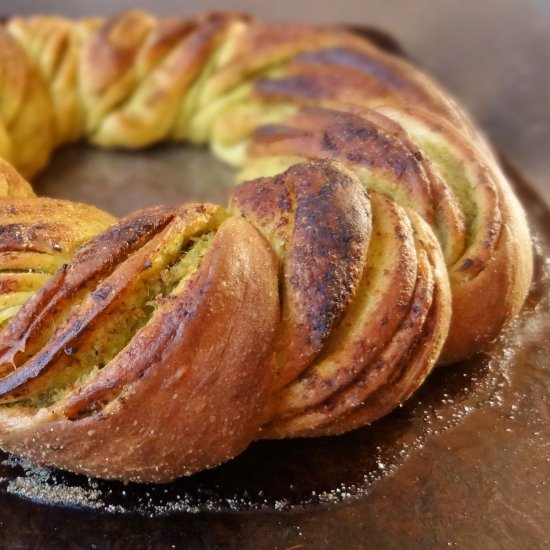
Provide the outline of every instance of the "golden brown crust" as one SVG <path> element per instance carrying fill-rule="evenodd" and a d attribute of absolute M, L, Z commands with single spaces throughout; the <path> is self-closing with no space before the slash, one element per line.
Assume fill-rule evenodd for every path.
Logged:
<path fill-rule="evenodd" d="M 262 410 L 270 385 L 270 374 L 264 363 L 278 320 L 275 258 L 264 239 L 244 220 L 232 219 L 222 223 L 198 271 L 181 294 L 164 303 L 158 314 L 134 339 L 113 364 L 93 378 L 83 390 L 79 401 L 72 396 L 52 409 L 44 409 L 14 418 L 5 414 L 1 417 L 2 429 L 0 437 L 2 447 L 43 464 L 52 464 L 89 475 L 137 481 L 165 481 L 216 465 L 242 451 L 255 436 L 262 420 Z M 90 397 L 100 399 L 106 390 L 113 392 L 104 408 L 87 416 L 75 417 Z"/>
<path fill-rule="evenodd" d="M 114 221 L 113 217 L 91 206 L 66 201 L 43 198 L 34 198 L 29 185 L 10 168 L 3 170 L 6 186 L 5 191 L 8 196 L 0 198 L 0 327 L 4 327 L 9 319 L 16 315 L 32 297 L 34 293 L 42 288 L 72 256 L 78 247 L 108 227 Z M 0 174 L 3 168 L 0 164 Z"/>
<path fill-rule="evenodd" d="M 434 366 L 447 335 L 451 314 L 451 298 L 444 264 L 439 246 L 425 222 L 413 212 L 411 216 L 417 257 L 416 285 L 409 301 L 404 304 L 408 311 L 395 328 L 390 340 L 377 342 L 371 355 L 371 361 L 367 361 L 346 381 L 327 378 L 321 382 L 320 387 L 329 385 L 330 391 L 310 401 L 304 409 L 289 416 L 284 414 L 262 428 L 262 438 L 319 435 L 337 433 L 340 428 L 334 430 L 333 425 L 347 424 L 348 415 L 355 417 L 354 410 L 369 408 L 371 416 L 366 420 L 363 411 L 359 416 L 362 420 L 357 426 L 370 422 L 392 410 L 405 400 L 422 382 Z M 346 352 L 346 334 L 339 336 L 343 340 L 342 352 Z M 371 409 L 370 401 L 375 401 L 378 405 Z M 314 386 L 317 381 L 313 375 L 312 379 Z M 353 361 L 341 362 L 349 365 Z M 279 414 L 285 409 L 279 408 Z"/>
<path fill-rule="evenodd" d="M 439 116 L 416 108 L 403 109 L 399 112 L 384 107 L 383 112 L 395 119 L 409 132 L 449 185 L 463 190 L 462 206 L 469 232 L 462 253 L 447 265 L 453 296 L 453 317 L 449 335 L 439 362 L 446 364 L 458 361 L 487 348 L 500 332 L 505 324 L 517 314 L 526 297 L 532 277 L 532 253 L 528 227 L 524 214 L 490 151 L 480 146 Z"/>
<path fill-rule="evenodd" d="M 354 297 L 364 269 L 371 229 L 370 206 L 367 195 L 356 178 L 335 163 L 319 161 L 295 166 L 279 176 L 251 181 L 236 188 L 231 195 L 232 206 L 264 232 L 279 252 L 283 267 L 281 276 L 283 324 L 274 351 L 275 380 L 273 390 L 281 388 L 300 374 L 320 351 L 333 330 L 339 323 Z"/>
<path fill-rule="evenodd" d="M 455 197 L 444 182 L 434 174 L 422 153 L 411 141 L 399 125 L 377 112 L 361 111 L 353 112 L 339 111 L 315 107 L 301 109 L 283 125 L 264 127 L 258 129 L 249 147 L 250 158 L 265 156 L 292 155 L 308 159 L 321 158 L 337 159 L 359 174 L 365 186 L 390 194 L 398 203 L 413 208 L 437 230 L 446 249 L 446 256 L 451 261 L 462 252 L 464 244 L 464 221 Z"/>
<path fill-rule="evenodd" d="M 130 254 L 163 228 L 174 216 L 174 208 L 157 208 L 129 216 L 103 233 L 89 240 L 83 247 L 76 251 L 72 264 L 72 269 L 65 266 L 61 267 L 39 292 L 26 301 L 17 315 L 1 333 L 0 360 L 8 372 L 20 354 L 28 348 L 27 340 L 33 343 L 46 324 L 51 322 L 65 306 L 66 302 L 84 289 L 88 281 L 99 281 Z M 47 241 L 45 246 L 52 246 L 51 241 Z"/>
<path fill-rule="evenodd" d="M 349 35 L 336 46 L 303 49 L 286 67 L 282 76 L 272 79 L 260 79 L 255 82 L 255 88 L 260 98 L 270 101 L 284 99 L 307 105 L 341 106 L 347 104 L 373 108 L 382 105 L 415 105 L 439 113 L 464 128 L 469 128 L 468 121 L 450 98 L 430 82 L 423 75 L 401 60 L 364 41 L 351 40 Z"/>
<path fill-rule="evenodd" d="M 418 261 L 416 256 L 412 228 L 404 211 L 385 197 L 372 193 L 373 221 L 373 235 L 368 251 L 365 267 L 353 301 L 340 325 L 327 342 L 320 357 L 313 361 L 303 373 L 273 395 L 270 401 L 269 417 L 272 424 L 278 419 L 292 416 L 317 406 L 351 383 L 363 372 L 375 365 L 380 351 L 391 341 L 411 306 L 416 285 Z M 391 292 L 394 300 L 386 299 Z"/>
<path fill-rule="evenodd" d="M 501 218 L 502 228 L 492 256 L 479 274 L 465 283 L 459 282 L 454 284 L 454 276 L 450 279 L 453 286 L 453 318 L 450 332 L 440 359 L 441 364 L 450 364 L 484 350 L 498 336 L 502 329 L 520 310 L 528 293 L 532 278 L 532 247 L 525 214 L 510 190 L 503 186 L 501 193 Z"/>
<path fill-rule="evenodd" d="M 0 446 L 33 460 L 91 475 L 137 481 L 166 481 L 228 460 L 257 438 L 332 435 L 372 422 L 406 400 L 436 364 L 456 361 L 486 348 L 521 307 L 531 281 L 531 248 L 526 220 L 487 143 L 450 96 L 416 68 L 354 34 L 336 28 L 262 23 L 239 13 L 210 13 L 185 20 L 161 19 L 136 9 L 108 19 L 71 20 L 53 16 L 11 19 L 0 26 L 0 159 L 0 172 Z M 37 197 L 17 170 L 30 177 L 44 166 L 55 146 L 83 138 L 99 145 L 133 148 L 171 139 L 209 145 L 219 157 L 241 168 L 243 183 L 231 192 L 231 211 L 205 204 L 153 208 L 116 220 L 92 207 Z"/>
<path fill-rule="evenodd" d="M 99 324 L 103 323 L 117 305 L 124 293 L 133 290 L 132 285 L 147 267 L 158 248 L 166 245 L 171 233 L 185 230 L 198 224 L 201 229 L 221 208 L 199 206 L 195 208 L 191 207 L 179 212 L 175 209 L 155 208 L 140 215 L 133 215 L 87 243 L 85 247 L 77 251 L 71 265 L 63 267 L 39 293 L 25 304 L 23 310 L 4 332 L 2 355 L 0 359 L 0 393 L 2 399 L 19 400 L 45 390 L 42 386 L 50 371 L 70 367 L 59 360 L 69 350 L 78 348 L 85 337 Z M 69 307 L 69 313 L 62 314 Z"/>
<path fill-rule="evenodd" d="M 135 40 L 129 46 L 125 40 L 122 46 L 113 41 L 112 34 L 126 38 L 125 27 L 133 24 L 131 14 L 125 14 L 118 19 L 104 25 L 89 43 L 84 54 L 83 76 L 94 75 L 94 80 L 84 82 L 88 92 L 83 95 L 97 102 L 93 116 L 88 122 L 93 141 L 104 146 L 138 147 L 169 137 L 177 117 L 181 100 L 223 38 L 234 18 L 213 15 L 202 20 L 193 20 L 175 23 L 171 21 L 153 27 L 149 16 L 140 18 L 143 32 L 135 35 Z M 94 74 L 103 63 L 97 57 L 101 51 L 106 59 L 109 70 L 106 74 Z M 143 83 L 138 84 L 145 74 L 149 77 Z"/>

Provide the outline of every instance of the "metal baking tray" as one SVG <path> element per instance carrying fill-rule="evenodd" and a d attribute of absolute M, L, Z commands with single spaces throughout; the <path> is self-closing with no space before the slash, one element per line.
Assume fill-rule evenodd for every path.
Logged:
<path fill-rule="evenodd" d="M 4 454 L 0 454 L 0 547 L 13 548 L 126 548 L 133 547 L 164 548 L 317 548 L 326 545 L 339 548 L 543 547 L 549 538 L 549 508 L 550 446 L 548 398 L 550 391 L 548 360 L 550 353 L 550 212 L 522 177 L 505 162 L 507 171 L 528 213 L 535 246 L 535 279 L 523 313 L 504 333 L 492 351 L 451 367 L 437 369 L 419 391 L 402 407 L 372 425 L 339 437 L 256 442 L 242 455 L 220 467 L 167 485 L 139 485 L 100 481 L 34 466 Z M 99 150 L 77 144 L 58 152 L 34 186 L 40 194 L 91 203 L 118 215 L 152 204 L 182 202 L 192 199 L 224 203 L 233 172 L 204 150 L 165 145 L 136 153 Z M 396 50 L 396 43 L 380 32 L 368 31 L 369 35 L 386 47 Z"/>

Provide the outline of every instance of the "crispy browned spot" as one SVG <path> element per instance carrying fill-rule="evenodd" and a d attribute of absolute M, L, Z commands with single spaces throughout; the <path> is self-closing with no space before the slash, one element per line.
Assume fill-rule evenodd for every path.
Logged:
<path fill-rule="evenodd" d="M 248 182 L 234 189 L 231 196 L 232 205 L 260 229 L 274 245 L 283 261 L 282 285 L 283 307 L 283 324 L 275 355 L 277 379 L 276 386 L 282 386 L 304 369 L 320 350 L 333 329 L 337 326 L 356 290 L 364 268 L 371 228 L 370 207 L 367 195 L 358 180 L 343 168 L 333 163 L 321 161 L 294 166 L 279 176 Z"/>

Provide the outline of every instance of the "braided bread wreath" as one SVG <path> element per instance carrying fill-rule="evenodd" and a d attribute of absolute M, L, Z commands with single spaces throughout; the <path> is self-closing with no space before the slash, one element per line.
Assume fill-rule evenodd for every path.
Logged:
<path fill-rule="evenodd" d="M 407 399 L 437 363 L 449 364 L 485 349 L 522 305 L 531 279 L 531 247 L 525 216 L 484 139 L 456 104 L 420 71 L 358 36 L 340 29 L 264 24 L 243 15 L 214 13 L 187 19 L 157 19 L 138 10 L 112 18 L 72 21 L 58 17 L 12 18 L 0 27 L 0 158 L 0 259 L 0 447 L 34 461 L 93 476 L 143 482 L 163 482 L 223 463 L 257 439 L 337 434 L 362 426 L 384 415 Z M 241 169 L 227 209 L 209 204 L 147 208 L 118 220 L 92 206 L 36 197 L 26 180 L 42 168 L 55 147 L 84 138 L 102 147 L 139 148 L 165 139 L 208 145 L 218 157 Z"/>

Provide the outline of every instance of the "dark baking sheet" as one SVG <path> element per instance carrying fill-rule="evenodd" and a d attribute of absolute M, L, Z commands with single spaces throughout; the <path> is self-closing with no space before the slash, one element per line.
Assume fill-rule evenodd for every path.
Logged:
<path fill-rule="evenodd" d="M 243 455 L 219 468 L 163 487 L 101 482 L 35 467 L 4 456 L 0 470 L 0 541 L 3 547 L 160 547 L 315 548 L 324 545 L 343 548 L 434 548 L 458 546 L 472 548 L 535 548 L 549 545 L 549 510 L 550 444 L 548 398 L 550 387 L 548 359 L 550 355 L 549 296 L 550 249 L 549 212 L 521 178 L 509 169 L 529 216 L 536 250 L 536 278 L 524 312 L 500 340 L 491 355 L 481 355 L 465 363 L 437 371 L 404 407 L 369 427 L 335 438 L 256 443 Z M 134 154 L 100 151 L 76 145 L 58 153 L 46 173 L 39 178 L 36 187 L 41 194 L 90 202 L 117 214 L 155 203 L 177 203 L 191 198 L 223 202 L 232 173 L 204 151 L 165 146 Z"/>

